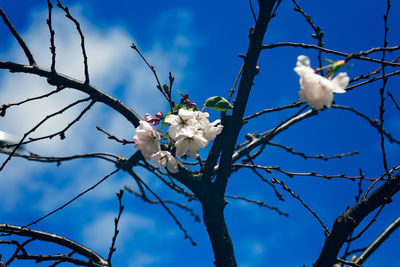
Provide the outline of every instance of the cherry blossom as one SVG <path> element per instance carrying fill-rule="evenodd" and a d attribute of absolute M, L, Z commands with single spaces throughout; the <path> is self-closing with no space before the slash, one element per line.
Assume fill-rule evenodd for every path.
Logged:
<path fill-rule="evenodd" d="M 337 74 L 336 77 L 331 80 L 317 74 L 314 69 L 312 69 L 310 65 L 310 61 L 308 57 L 303 55 L 300 55 L 297 60 L 296 66 L 294 70 L 300 77 L 300 85 L 301 89 L 298 94 L 301 101 L 307 102 L 311 106 L 318 110 L 322 109 L 325 106 L 330 108 L 333 101 L 333 93 L 345 93 L 345 89 L 349 82 L 349 78 L 346 73 L 342 72 Z"/>
<path fill-rule="evenodd" d="M 197 158 L 197 154 L 198 150 L 207 146 L 209 142 L 208 140 L 204 138 L 200 131 L 196 131 L 193 127 L 184 127 L 180 132 L 179 137 L 175 143 L 176 149 L 176 155 L 181 157 L 188 153 L 189 157 L 193 159 Z"/>
<path fill-rule="evenodd" d="M 207 121 L 207 123 L 199 123 L 204 126 L 202 128 L 204 138 L 208 140 L 209 141 L 214 140 L 218 134 L 219 135 L 222 131 L 224 126 L 220 125 L 220 120 L 215 120 L 215 121 L 211 123 Z"/>
<path fill-rule="evenodd" d="M 169 131 L 168 129 L 169 134 L 172 139 L 176 139 L 179 135 L 181 131 L 184 127 L 191 126 L 196 126 L 197 122 L 196 118 L 195 120 L 194 112 L 190 110 L 187 110 L 183 108 L 181 108 L 178 113 L 178 115 L 171 114 L 166 116 L 164 122 L 168 124 L 170 124 Z"/>
<path fill-rule="evenodd" d="M 154 154 L 151 156 L 151 160 L 157 164 L 158 168 L 167 168 L 168 171 L 172 173 L 176 173 L 179 171 L 176 159 L 174 158 L 170 152 L 166 151 L 158 151 L 158 152 Z"/>
<path fill-rule="evenodd" d="M 209 114 L 198 110 L 194 111 L 183 108 L 179 108 L 178 114 L 169 114 L 164 118 L 164 122 L 170 125 L 168 131 L 169 136 L 163 134 L 163 139 L 174 144 L 176 148 L 176 155 L 181 157 L 187 155 L 194 160 L 198 154 L 198 150 L 204 148 L 222 132 L 223 127 L 220 123 L 220 120 L 216 120 L 212 123 L 208 120 Z M 162 112 L 158 112 L 155 118 L 149 114 L 145 114 L 145 118 L 149 121 L 140 121 L 140 125 L 136 128 L 136 133 L 134 140 L 136 144 L 135 147 L 141 151 L 145 159 L 151 160 L 157 164 L 159 168 L 167 168 L 171 173 L 178 172 L 177 161 L 169 151 L 161 151 L 161 138 L 157 131 L 149 124 L 154 124 L 154 120 L 159 120 L 163 118 Z"/>
<path fill-rule="evenodd" d="M 134 137 L 135 147 L 141 151 L 145 159 L 150 159 L 153 154 L 161 150 L 160 147 L 160 136 L 156 130 L 149 123 L 145 121 L 141 121 L 140 120 L 139 125 L 136 129 L 136 134 Z"/>

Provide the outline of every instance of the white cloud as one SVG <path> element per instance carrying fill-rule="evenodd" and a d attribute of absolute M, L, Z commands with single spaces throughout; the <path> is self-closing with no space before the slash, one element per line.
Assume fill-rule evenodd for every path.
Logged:
<path fill-rule="evenodd" d="M 114 232 L 114 219 L 116 216 L 116 212 L 105 212 L 95 219 L 93 223 L 86 226 L 83 229 L 84 244 L 97 251 L 107 252 L 111 243 Z M 138 215 L 132 213 L 124 212 L 120 220 L 118 227 L 120 233 L 117 238 L 117 246 L 119 250 L 125 250 L 126 242 L 129 240 L 135 240 L 137 232 L 146 232 L 146 234 L 154 233 L 156 226 L 154 221 L 150 218 Z"/>
<path fill-rule="evenodd" d="M 155 254 L 151 254 L 140 252 L 136 252 L 134 256 L 129 261 L 128 266 L 131 267 L 146 267 L 151 265 L 160 261 L 160 257 L 153 255 Z"/>
<path fill-rule="evenodd" d="M 165 110 L 167 106 L 161 95 L 156 89 L 153 74 L 129 45 L 135 40 L 121 27 L 98 28 L 85 19 L 79 7 L 72 7 L 70 12 L 80 21 L 85 37 L 91 81 L 95 86 L 121 99 L 140 114 Z M 56 199 L 69 199 L 92 184 L 93 180 L 83 178 L 88 175 L 100 179 L 109 171 L 109 163 L 73 163 L 63 164 L 60 170 L 50 170 L 48 164 L 28 164 L 23 161 L 13 159 L 2 173 L 2 182 L 8 185 L 0 187 L 0 205 L 11 209 L 18 203 L 29 196 L 22 193 L 26 190 L 30 192 L 40 192 L 41 198 L 34 201 L 42 211 L 54 208 L 53 198 L 58 194 L 63 196 Z M 131 139 L 134 134 L 134 129 L 125 118 L 97 102 L 94 107 L 74 126 L 67 131 L 65 140 L 61 141 L 59 137 L 27 145 L 27 150 L 44 155 L 67 155 L 97 151 L 105 151 L 128 156 L 133 146 L 121 146 L 95 130 L 95 125 L 101 126 L 106 130 L 122 138 Z M 45 117 L 76 100 L 87 96 L 72 89 L 65 89 L 63 92 L 40 101 L 31 102 L 8 110 L 6 116 L 0 120 L 0 129 L 11 133 L 20 137 Z M 173 42 L 166 46 L 159 39 L 149 48 L 145 48 L 141 51 L 151 63 L 155 65 L 162 81 L 167 82 L 168 71 L 172 71 L 176 76 L 177 85 L 182 79 L 184 71 L 190 59 L 189 55 L 191 42 L 180 29 L 169 36 Z M 73 24 L 58 10 L 53 15 L 53 26 L 56 32 L 56 65 L 57 71 L 79 79 L 84 79 L 82 57 L 79 36 Z M 43 79 L 30 75 L 2 73 L 0 75 L 0 98 L 3 103 L 12 103 L 55 90 Z M 38 64 L 50 68 L 51 56 L 49 49 L 49 35 L 46 23 L 47 11 L 34 12 L 28 30 L 21 34 L 29 46 Z M 30 136 L 34 137 L 60 130 L 76 117 L 87 104 L 81 104 L 76 108 L 49 121 Z M 27 62 L 20 48 L 14 44 L 2 58 L 23 63 Z M 190 14 L 182 10 L 178 12 L 166 12 L 167 16 L 175 17 L 179 20 L 189 20 Z M 52 181 L 33 177 L 43 177 L 47 170 L 54 171 Z M 56 184 L 51 183 L 66 177 L 56 173 L 70 174 L 68 182 Z M 162 17 L 157 25 L 165 25 Z M 101 195 L 108 191 L 104 189 L 97 192 Z"/>

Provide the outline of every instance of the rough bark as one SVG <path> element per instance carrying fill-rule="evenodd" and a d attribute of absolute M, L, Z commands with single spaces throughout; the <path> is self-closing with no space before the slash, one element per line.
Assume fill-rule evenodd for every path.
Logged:
<path fill-rule="evenodd" d="M 214 262 L 217 267 L 236 267 L 237 265 L 235 257 L 233 245 L 225 222 L 224 213 L 225 200 L 222 198 L 209 198 L 208 200 L 202 203 L 203 211 L 203 217 L 206 228 L 209 235 L 213 250 L 215 258 L 215 262 Z"/>
<path fill-rule="evenodd" d="M 366 216 L 380 206 L 390 203 L 392 196 L 400 190 L 400 174 L 393 176 L 376 190 L 365 198 L 364 198 L 351 208 L 347 210 L 340 216 L 336 219 L 331 232 L 327 237 L 319 257 L 313 267 L 321 267 L 332 266 L 336 261 L 339 251 L 350 234 Z"/>

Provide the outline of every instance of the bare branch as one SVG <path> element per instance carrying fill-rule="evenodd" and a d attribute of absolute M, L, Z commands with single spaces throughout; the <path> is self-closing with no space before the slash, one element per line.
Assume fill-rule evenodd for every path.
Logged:
<path fill-rule="evenodd" d="M 191 236 L 188 235 L 187 231 L 180 222 L 177 218 L 167 206 L 161 198 L 145 183 L 144 182 L 136 173 L 131 170 L 128 171 L 128 172 L 135 180 L 140 181 L 140 182 L 153 196 L 157 198 L 157 199 L 170 216 L 171 216 L 180 229 L 184 234 L 184 238 L 189 240 L 193 246 L 196 246 L 197 245 L 195 241 L 193 240 Z"/>
<path fill-rule="evenodd" d="M 254 114 L 248 116 L 243 119 L 244 123 L 247 123 L 248 120 L 259 116 L 267 113 L 284 110 L 287 109 L 295 108 L 299 107 L 304 103 L 300 102 L 295 102 L 295 103 L 280 107 L 276 108 L 265 109 Z"/>
<path fill-rule="evenodd" d="M 90 100 L 90 98 L 86 98 L 74 102 L 68 105 L 62 109 L 52 114 L 48 115 L 30 130 L 26 132 L 17 145 L 15 145 L 13 150 L 2 164 L 0 167 L 0 171 L 2 171 L 5 166 L 10 159 L 11 159 L 13 155 L 17 150 L 23 143 L 27 136 L 34 132 L 35 131 L 44 123 L 49 119 L 56 116 L 61 114 L 67 110 L 80 103 Z"/>
<path fill-rule="evenodd" d="M 30 154 L 28 155 L 16 153 L 13 153 L 13 157 L 18 157 L 26 159 L 30 161 L 34 161 L 48 163 L 52 163 L 56 162 L 59 166 L 63 161 L 68 161 L 76 159 L 85 158 L 98 158 L 117 164 L 120 157 L 114 154 L 108 153 L 98 152 L 93 153 L 79 154 L 78 154 L 70 156 L 54 157 L 56 156 L 43 156 L 35 154 Z M 9 155 L 13 152 L 5 150 L 0 150 L 0 153 Z"/>
<path fill-rule="evenodd" d="M 313 38 L 318 40 L 318 47 L 321 47 L 326 43 L 322 41 L 322 39 L 325 33 L 322 31 L 320 26 L 315 26 L 315 25 L 312 20 L 310 15 L 307 15 L 301 8 L 295 0 L 292 0 L 296 7 L 293 9 L 297 12 L 301 13 L 305 19 L 307 23 L 311 26 L 314 32 L 312 35 Z M 322 51 L 320 50 L 318 50 L 318 55 L 319 67 L 322 68 L 322 58 L 321 60 Z M 321 75 L 323 75 L 323 71 L 321 70 L 320 69 Z"/>
<path fill-rule="evenodd" d="M 28 102 L 44 98 L 48 97 L 59 92 L 64 89 L 66 88 L 64 87 L 60 86 L 56 89 L 46 94 L 40 96 L 29 98 L 19 102 L 8 104 L 3 104 L 0 108 L 0 116 L 4 117 L 7 109 L 13 106 L 18 106 Z"/>
<path fill-rule="evenodd" d="M 304 153 L 295 151 L 292 147 L 288 147 L 277 143 L 269 142 L 267 143 L 270 145 L 275 146 L 283 149 L 292 154 L 300 156 L 304 158 L 305 159 L 311 158 L 312 159 L 321 159 L 326 161 L 330 159 L 338 158 L 340 159 L 344 157 L 354 155 L 359 153 L 356 149 L 355 151 L 348 153 L 343 153 L 338 155 L 328 156 L 327 157 L 322 154 L 320 155 L 308 155 Z"/>
<path fill-rule="evenodd" d="M 358 257 L 355 261 L 355 263 L 359 264 L 363 264 L 368 258 L 371 254 L 375 252 L 375 251 L 400 225 L 400 217 L 399 217 L 391 223 L 366 249 L 364 249 L 362 254 L 358 256 Z"/>
<path fill-rule="evenodd" d="M 47 0 L 48 6 L 48 17 L 47 22 L 46 20 L 49 29 L 50 35 L 50 49 L 52 56 L 51 71 L 53 72 L 57 71 L 55 70 L 56 52 L 56 48 L 54 42 L 54 38 L 55 32 L 52 27 L 52 10 L 53 6 L 50 0 Z"/>
<path fill-rule="evenodd" d="M 129 141 L 125 139 L 121 139 L 109 133 L 104 130 L 99 126 L 96 126 L 96 129 L 104 133 L 108 136 L 108 139 L 114 140 L 120 143 L 122 143 L 122 145 L 131 144 L 136 143 L 133 141 Z"/>
<path fill-rule="evenodd" d="M 381 65 L 382 69 L 382 86 L 380 89 L 380 96 L 379 117 L 380 121 L 379 128 L 381 142 L 380 143 L 382 153 L 382 157 L 383 165 L 385 170 L 388 174 L 388 178 L 390 178 L 390 174 L 388 168 L 386 153 L 386 150 L 384 142 L 384 137 L 383 128 L 384 122 L 385 104 L 385 100 L 384 96 L 388 78 L 386 76 L 386 72 L 385 65 L 383 64 Z M 388 31 L 388 17 L 391 5 L 389 0 L 387 0 L 387 6 L 386 13 L 384 16 L 384 43 L 383 47 L 387 47 L 388 43 L 387 39 Z M 385 49 L 382 53 L 382 61 L 385 61 L 386 50 L 385 52 Z"/>
<path fill-rule="evenodd" d="M 64 11 L 66 15 L 65 16 L 72 21 L 75 25 L 78 32 L 80 36 L 81 42 L 81 48 L 84 61 L 85 85 L 90 83 L 88 67 L 88 61 L 86 53 L 84 38 L 84 36 L 81 29 L 80 24 L 70 13 L 68 7 L 64 7 L 60 1 L 61 0 L 57 0 L 57 6 Z M 53 52 L 53 56 L 55 55 Z"/>
<path fill-rule="evenodd" d="M 381 132 L 381 130 L 377 120 L 374 120 L 372 119 L 360 112 L 351 107 L 344 106 L 338 105 L 332 105 L 331 108 L 341 109 L 350 111 L 364 119 L 368 121 L 372 127 L 376 129 L 380 132 Z M 387 137 L 390 142 L 394 142 L 395 143 L 400 144 L 400 141 L 392 137 L 391 134 L 382 129 L 382 133 Z"/>
<path fill-rule="evenodd" d="M 315 217 L 324 229 L 325 231 L 325 235 L 327 235 L 331 232 L 329 230 L 322 221 L 316 213 L 300 198 L 300 196 L 295 194 L 291 189 L 286 186 L 282 180 L 278 180 L 275 178 L 274 177 L 271 181 L 271 182 L 279 184 L 280 186 L 292 196 L 298 200 L 299 200 L 302 205 Z"/>
<path fill-rule="evenodd" d="M 233 199 L 237 200 L 241 200 L 250 203 L 255 204 L 261 207 L 264 207 L 277 212 L 280 215 L 284 215 L 282 216 L 288 217 L 289 215 L 288 213 L 280 211 L 277 207 L 272 206 L 268 205 L 262 201 L 249 199 L 245 197 L 240 196 L 226 195 L 225 194 L 225 198 Z"/>
<path fill-rule="evenodd" d="M 32 66 L 36 66 L 36 63 L 33 56 L 28 47 L 24 41 L 18 33 L 2 9 L 0 7 L 0 15 L 7 26 L 15 38 L 18 42 L 20 46 L 23 50 L 29 62 L 29 65 Z"/>
<path fill-rule="evenodd" d="M 359 83 L 351 86 L 349 86 L 344 90 L 349 91 L 357 87 L 362 86 L 369 83 L 377 81 L 383 78 L 383 76 L 378 76 L 365 81 Z M 400 70 L 396 71 L 394 71 L 385 75 L 387 77 L 389 77 L 400 74 Z"/>
<path fill-rule="evenodd" d="M 132 43 L 131 48 L 135 50 L 139 55 L 152 72 L 156 80 L 157 84 L 156 86 L 157 88 L 163 95 L 170 104 L 172 111 L 173 105 L 171 97 L 171 88 L 168 89 L 168 93 L 166 92 L 161 84 L 154 66 L 150 64 L 144 56 L 140 51 L 136 45 L 137 44 Z M 170 80 L 171 82 L 171 77 Z"/>
<path fill-rule="evenodd" d="M 361 51 L 357 53 L 346 53 L 325 48 L 314 45 L 301 43 L 286 42 L 278 43 L 267 45 L 263 45 L 261 49 L 272 49 L 272 48 L 288 46 L 293 47 L 300 47 L 306 49 L 313 49 L 321 51 L 332 54 L 334 54 L 345 57 L 347 62 L 351 59 L 357 59 L 372 62 L 389 66 L 394 66 L 399 67 L 400 65 L 399 63 L 390 62 L 368 57 L 363 56 L 361 55 L 366 55 L 373 52 L 382 51 L 392 51 L 399 50 L 400 46 L 390 47 L 384 48 L 378 47 L 380 48 L 372 48 L 366 51 Z"/>
<path fill-rule="evenodd" d="M 398 110 L 400 110 L 400 107 L 394 98 L 392 94 L 388 91 L 387 93 L 388 95 L 392 100 Z"/>
<path fill-rule="evenodd" d="M 339 251 L 348 236 L 370 212 L 383 205 L 390 202 L 392 196 L 400 190 L 400 175 L 398 174 L 393 176 L 377 189 L 366 197 L 361 199 L 356 205 L 348 209 L 340 216 L 336 219 L 331 232 L 326 239 L 324 245 L 315 265 L 315 267 L 332 266 L 336 259 Z"/>
<path fill-rule="evenodd" d="M 35 224 L 50 216 L 51 215 L 64 208 L 88 192 L 92 190 L 98 186 L 100 184 L 116 173 L 121 169 L 118 168 L 112 172 L 104 177 L 102 179 L 92 186 L 84 191 L 80 193 L 72 199 L 54 210 L 50 212 L 38 219 L 24 226 L 23 228 L 26 228 Z"/>
<path fill-rule="evenodd" d="M 196 222 L 200 222 L 200 216 L 196 214 L 192 208 L 190 208 L 186 205 L 175 201 L 169 200 L 163 200 L 163 202 L 167 204 L 171 204 L 176 206 L 180 208 L 185 211 L 189 212 L 189 214 L 193 217 Z M 140 193 L 137 192 L 130 187 L 129 186 L 125 186 L 124 188 L 131 193 L 143 200 L 144 202 L 152 204 L 161 204 L 161 202 L 157 200 L 152 200 L 147 197 L 146 194 Z"/>
<path fill-rule="evenodd" d="M 122 199 L 124 191 L 122 188 L 120 191 L 116 193 L 118 200 L 119 206 L 119 210 L 118 215 L 114 220 L 114 233 L 107 260 L 108 264 L 111 265 L 111 259 L 114 252 L 116 251 L 115 244 L 118 233 L 119 235 L 118 225 L 122 213 L 124 209 L 124 207 L 122 204 Z"/>
<path fill-rule="evenodd" d="M 5 224 L 0 224 L 0 232 L 7 233 L 19 236 L 25 236 L 37 239 L 43 241 L 45 241 L 57 244 L 70 249 L 87 258 L 94 264 L 85 266 L 109 266 L 107 262 L 100 256 L 93 251 L 75 242 L 64 237 L 49 233 L 28 228 Z M 24 258 L 24 255 L 27 256 L 28 259 L 30 255 L 24 254 L 17 256 L 17 258 Z M 61 258 L 53 258 L 53 260 L 58 260 Z M 40 256 L 39 254 L 35 256 Z"/>
<path fill-rule="evenodd" d="M 122 115 L 136 127 L 139 125 L 140 117 L 136 112 L 118 100 L 104 92 L 93 86 L 79 81 L 67 76 L 60 74 L 52 72 L 44 68 L 41 68 L 37 66 L 28 66 L 15 63 L 11 62 L 0 61 L 0 69 L 7 69 L 11 72 L 33 74 L 38 76 L 47 78 L 49 83 L 52 85 L 73 88 L 90 95 L 93 100 L 103 103 L 107 105 Z"/>

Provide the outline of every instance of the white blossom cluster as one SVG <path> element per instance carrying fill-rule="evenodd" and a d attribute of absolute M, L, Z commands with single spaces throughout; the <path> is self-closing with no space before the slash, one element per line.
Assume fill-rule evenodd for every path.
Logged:
<path fill-rule="evenodd" d="M 215 139 L 218 134 L 220 134 L 223 128 L 219 120 L 210 123 L 208 119 L 209 115 L 207 112 L 189 110 L 182 108 L 178 110 L 178 115 L 172 114 L 165 116 L 164 122 L 170 125 L 168 131 L 170 141 L 176 146 L 176 155 L 180 157 L 187 155 L 193 159 L 197 158 L 198 150 L 207 146 L 211 140 Z M 141 120 L 139 125 L 136 129 L 136 134 L 134 137 L 135 147 L 140 150 L 145 159 L 153 161 L 160 168 L 166 168 L 169 172 L 174 173 L 178 172 L 178 167 L 177 162 L 173 155 L 168 151 L 161 150 L 161 137 L 158 131 L 154 128 L 147 121 Z"/>
<path fill-rule="evenodd" d="M 294 70 L 300 77 L 300 85 L 301 89 L 298 94 L 301 101 L 307 102 L 309 105 L 318 110 L 322 109 L 325 106 L 330 108 L 333 101 L 333 93 L 344 93 L 347 91 L 343 89 L 345 89 L 349 82 L 349 78 L 346 73 L 342 72 L 337 74 L 336 77 L 331 80 L 327 78 L 317 74 L 315 70 L 310 66 L 310 61 L 308 57 L 301 54 L 297 59 L 296 66 Z"/>

